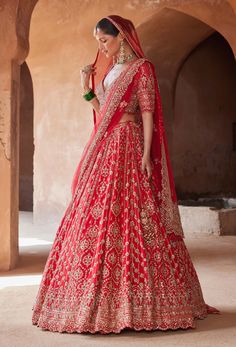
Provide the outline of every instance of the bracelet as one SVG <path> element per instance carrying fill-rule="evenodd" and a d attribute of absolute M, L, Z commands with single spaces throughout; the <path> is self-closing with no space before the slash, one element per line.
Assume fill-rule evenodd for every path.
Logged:
<path fill-rule="evenodd" d="M 83 96 L 86 101 L 90 101 L 91 100 L 95 97 L 96 97 L 96 95 L 92 89 L 90 89 L 87 93 L 83 95 Z"/>

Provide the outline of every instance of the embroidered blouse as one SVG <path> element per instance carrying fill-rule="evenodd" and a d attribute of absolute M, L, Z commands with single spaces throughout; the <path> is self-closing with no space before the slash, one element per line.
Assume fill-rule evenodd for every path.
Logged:
<path fill-rule="evenodd" d="M 155 104 L 155 93 L 154 80 L 153 73 L 151 67 L 150 62 L 146 61 L 140 67 L 138 72 L 134 78 L 134 83 L 132 91 L 132 95 L 129 102 L 124 109 L 124 113 L 129 113 L 136 114 L 141 116 L 142 112 L 147 111 L 154 112 Z M 104 82 L 105 91 L 104 92 L 102 82 L 100 82 L 95 91 L 101 107 L 102 107 L 106 99 L 107 93 L 112 85 L 122 72 L 121 68 L 117 69 L 113 67 L 105 77 Z"/>

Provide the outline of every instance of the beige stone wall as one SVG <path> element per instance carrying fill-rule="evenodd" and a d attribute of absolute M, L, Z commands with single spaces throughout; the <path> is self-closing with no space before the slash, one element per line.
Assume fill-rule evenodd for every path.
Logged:
<path fill-rule="evenodd" d="M 29 68 L 33 83 L 34 115 L 34 209 L 35 219 L 40 221 L 59 219 L 70 198 L 70 184 L 82 151 L 92 129 L 92 113 L 81 97 L 79 70 L 84 64 L 90 63 L 95 55 L 97 46 L 92 34 L 93 26 L 100 18 L 110 14 L 118 14 L 132 19 L 140 35 L 145 52 L 156 64 L 161 88 L 170 153 L 173 159 L 174 129 L 174 97 L 178 73 L 186 58 L 197 45 L 216 30 L 227 40 L 236 56 L 236 0 L 227 1 L 165 0 L 158 1 L 142 0 L 129 1 L 79 0 L 62 1 L 52 0 L 2 0 L 0 6 L 0 44 L 5 48 L 0 50 L 0 225 L 1 248 L 0 253 L 0 268 L 7 269 L 15 266 L 18 254 L 18 206 L 19 201 L 18 190 L 19 174 L 20 90 L 20 66 L 25 60 Z"/>
<path fill-rule="evenodd" d="M 94 24 L 101 18 L 113 12 L 132 19 L 137 27 L 145 52 L 156 65 L 161 90 L 170 154 L 174 161 L 174 146 L 174 125 L 173 98 L 177 74 L 184 60 L 195 47 L 213 32 L 219 25 L 217 17 L 222 6 L 198 6 L 195 1 L 191 8 L 186 2 L 182 2 L 182 12 L 175 10 L 180 8 L 180 2 L 172 2 L 172 8 L 164 8 L 164 2 L 158 5 L 150 2 L 134 2 L 120 1 L 119 4 L 97 1 L 84 2 L 80 1 L 60 2 L 41 0 L 37 4 L 34 10 L 31 22 L 30 39 L 30 51 L 27 61 L 33 80 L 34 102 L 34 139 L 35 143 L 34 164 L 34 212 L 35 220 L 44 219 L 59 219 L 70 198 L 70 184 L 83 149 L 89 137 L 93 125 L 91 108 L 81 98 L 79 70 L 84 64 L 91 63 L 95 56 L 97 45 L 92 35 Z M 227 5 L 225 10 L 228 15 L 223 34 L 230 32 L 229 39 L 233 42 L 234 38 L 230 30 L 233 23 L 231 18 L 234 14 L 231 7 Z M 181 191 L 185 189 L 182 183 L 185 167 L 179 167 L 176 172 L 177 184 Z M 197 16 L 205 19 L 206 23 L 187 14 L 193 10 L 194 5 Z M 216 22 L 206 16 L 209 10 L 214 11 Z M 192 167 L 192 162 L 185 165 Z M 97 11 L 91 11 L 91 6 Z M 208 102 L 202 99 L 202 104 Z"/>
<path fill-rule="evenodd" d="M 40 0 L 34 10 L 31 22 L 30 39 L 30 52 L 27 61 L 33 80 L 34 102 L 34 140 L 35 144 L 34 163 L 34 214 L 35 220 L 60 218 L 62 213 L 70 199 L 70 187 L 73 175 L 84 147 L 92 130 L 93 124 L 93 115 L 90 107 L 81 96 L 79 69 L 84 65 L 94 61 L 97 49 L 97 43 L 93 36 L 93 27 L 100 18 L 114 12 L 133 19 L 135 23 L 140 23 L 143 18 L 151 15 L 152 11 L 150 6 L 146 9 L 142 6 L 143 12 L 133 12 L 136 6 L 128 5 L 123 1 L 118 4 L 101 1 L 92 1 L 93 5 L 88 6 L 88 2 L 80 1 L 61 2 Z"/>

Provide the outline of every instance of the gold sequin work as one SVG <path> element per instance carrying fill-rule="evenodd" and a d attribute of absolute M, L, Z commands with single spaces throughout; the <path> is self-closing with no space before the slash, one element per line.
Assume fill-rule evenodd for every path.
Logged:
<path fill-rule="evenodd" d="M 128 121 L 116 125 L 104 140 L 96 157 L 91 174 L 88 178 L 84 191 L 74 195 L 73 199 L 66 211 L 59 227 L 51 250 L 46 263 L 38 293 L 33 309 L 32 323 L 44 329 L 62 332 L 99 332 L 103 334 L 111 332 L 119 333 L 126 326 L 138 330 L 171 329 L 195 327 L 195 318 L 204 318 L 207 314 L 207 307 L 204 301 L 199 281 L 183 239 L 170 239 L 164 229 L 162 219 L 166 217 L 163 211 L 159 211 L 158 200 L 155 196 L 155 192 L 158 188 L 154 180 L 150 181 L 141 170 L 141 164 L 144 138 L 142 124 Z M 169 227 L 166 221 L 164 226 Z"/>

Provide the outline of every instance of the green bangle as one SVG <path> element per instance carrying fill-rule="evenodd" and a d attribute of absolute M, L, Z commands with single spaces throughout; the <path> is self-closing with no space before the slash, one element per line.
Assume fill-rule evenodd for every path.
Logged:
<path fill-rule="evenodd" d="M 83 95 L 83 96 L 86 101 L 89 101 L 92 100 L 95 96 L 96 98 L 96 94 L 92 91 L 94 90 L 90 90 L 89 92 Z"/>

